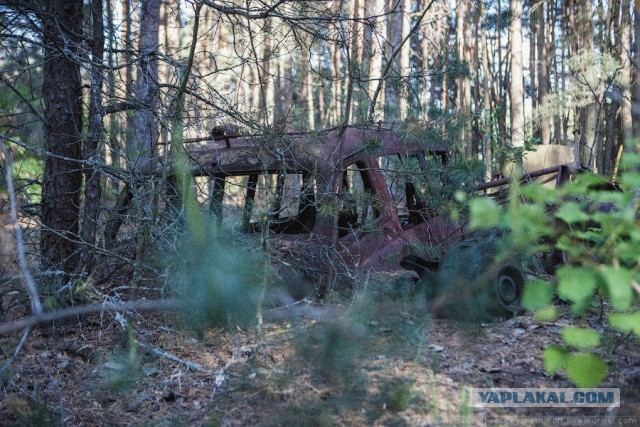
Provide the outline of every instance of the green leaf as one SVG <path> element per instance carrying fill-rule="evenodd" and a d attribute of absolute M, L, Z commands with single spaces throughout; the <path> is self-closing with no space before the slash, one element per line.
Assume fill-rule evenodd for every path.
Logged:
<path fill-rule="evenodd" d="M 638 166 L 640 165 L 640 153 L 626 152 L 625 152 L 622 157 L 621 162 L 621 167 L 624 168 L 629 168 L 633 167 Z"/>
<path fill-rule="evenodd" d="M 620 181 L 621 185 L 628 189 L 631 189 L 640 188 L 640 174 L 636 173 L 632 173 L 626 172 L 628 173 L 625 173 L 621 176 Z"/>
<path fill-rule="evenodd" d="M 575 384 L 579 387 L 594 387 L 601 383 L 606 376 L 608 368 L 606 363 L 599 357 L 593 354 L 584 353 L 582 354 L 571 355 L 567 357 L 566 368 L 567 377 Z"/>
<path fill-rule="evenodd" d="M 562 337 L 565 343 L 579 349 L 585 349 L 597 347 L 600 343 L 600 334 L 594 330 L 583 328 L 569 326 L 562 329 Z"/>
<path fill-rule="evenodd" d="M 581 245 L 577 244 L 570 239 L 567 235 L 562 235 L 556 243 L 556 248 L 567 253 L 570 257 L 574 258 L 578 258 L 583 254 L 583 249 Z"/>
<path fill-rule="evenodd" d="M 532 183 L 521 188 L 521 194 L 526 198 L 534 202 L 541 203 L 555 203 L 558 201 L 559 197 L 558 193 L 552 189 L 546 187 L 538 183 Z"/>
<path fill-rule="evenodd" d="M 558 346 L 550 346 L 543 351 L 543 362 L 545 371 L 549 374 L 556 372 L 565 368 L 568 354 L 566 350 Z"/>
<path fill-rule="evenodd" d="M 524 290 L 523 297 L 523 307 L 528 310 L 536 310 L 548 306 L 552 301 L 554 293 L 554 288 L 552 284 L 542 280 L 537 279 L 527 283 L 527 284 Z"/>
<path fill-rule="evenodd" d="M 500 224 L 501 220 L 501 209 L 493 199 L 487 198 L 477 198 L 470 201 L 470 214 L 471 218 L 469 227 L 472 229 L 492 228 Z"/>
<path fill-rule="evenodd" d="M 587 309 L 589 304 L 593 297 L 599 281 L 598 273 L 594 271 L 583 268 L 565 265 L 558 269 L 557 274 L 559 282 L 558 287 L 559 296 L 563 299 L 574 302 L 572 308 L 575 312 L 580 313 Z"/>
<path fill-rule="evenodd" d="M 606 267 L 602 269 L 601 275 L 607 285 L 608 297 L 610 302 L 615 310 L 621 311 L 626 310 L 630 307 L 633 297 L 633 293 L 631 285 L 631 271 L 624 268 Z"/>
<path fill-rule="evenodd" d="M 602 243 L 604 240 L 604 238 L 601 231 L 597 230 L 588 230 L 590 231 L 580 232 L 580 231 L 575 233 L 576 237 L 582 240 L 593 242 L 593 243 L 598 244 Z"/>
<path fill-rule="evenodd" d="M 539 322 L 550 322 L 554 320 L 558 317 L 558 308 L 553 305 L 548 305 L 548 306 L 541 308 L 536 311 L 534 319 Z"/>
<path fill-rule="evenodd" d="M 622 332 L 633 332 L 636 336 L 640 337 L 640 310 L 632 313 L 614 313 L 609 316 L 609 323 L 611 327 L 617 329 Z"/>
<path fill-rule="evenodd" d="M 635 263 L 640 264 L 640 253 L 637 249 L 640 245 L 638 242 L 630 242 L 626 241 L 618 243 L 616 249 L 617 255 L 623 264 L 630 265 Z"/>
<path fill-rule="evenodd" d="M 583 210 L 580 205 L 574 202 L 568 202 L 560 207 L 556 213 L 555 217 L 560 219 L 566 223 L 570 225 L 578 222 L 582 222 L 586 221 L 589 217 Z"/>

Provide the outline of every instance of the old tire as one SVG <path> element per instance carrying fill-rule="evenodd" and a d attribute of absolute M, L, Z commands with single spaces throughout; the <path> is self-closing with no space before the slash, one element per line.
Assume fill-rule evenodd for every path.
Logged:
<path fill-rule="evenodd" d="M 435 316 L 473 322 L 484 322 L 496 317 L 507 317 L 520 310 L 522 290 L 526 281 L 520 265 L 516 260 L 496 261 L 498 249 L 495 241 L 482 242 L 464 241 L 451 248 L 443 258 L 436 275 L 433 295 L 428 304 Z"/>

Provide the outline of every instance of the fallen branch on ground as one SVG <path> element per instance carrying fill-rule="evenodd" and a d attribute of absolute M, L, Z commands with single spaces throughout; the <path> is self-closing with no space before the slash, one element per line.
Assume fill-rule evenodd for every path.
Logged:
<path fill-rule="evenodd" d="M 40 326 L 56 321 L 100 313 L 126 311 L 153 311 L 174 310 L 186 307 L 185 302 L 175 299 L 167 299 L 165 300 L 139 300 L 116 303 L 106 302 L 66 308 L 61 310 L 46 312 L 36 315 L 29 316 L 16 321 L 0 325 L 0 335 L 2 335 L 29 327 Z"/>

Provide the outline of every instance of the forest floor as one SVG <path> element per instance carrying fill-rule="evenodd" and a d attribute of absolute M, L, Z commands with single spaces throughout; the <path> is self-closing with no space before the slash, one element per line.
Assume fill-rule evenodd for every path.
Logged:
<path fill-rule="evenodd" d="M 572 387 L 563 373 L 550 375 L 544 372 L 541 355 L 546 346 L 561 342 L 560 329 L 571 321 L 567 315 L 549 323 L 537 323 L 529 314 L 477 326 L 429 318 L 423 304 L 400 298 L 393 299 L 371 287 L 372 298 L 364 302 L 353 298 L 315 308 L 308 313 L 324 312 L 325 316 L 286 315 L 273 317 L 265 308 L 265 318 L 281 317 L 281 321 L 267 320 L 259 327 L 195 331 L 173 312 L 104 314 L 54 324 L 32 330 L 19 354 L 0 383 L 0 425 L 147 425 L 151 426 L 200 425 L 222 426 L 267 425 L 311 426 L 346 425 L 455 425 L 582 425 L 592 417 L 630 416 L 637 424 L 640 417 L 640 343 L 638 338 L 621 336 L 605 329 L 597 308 L 583 321 L 604 332 L 600 352 L 609 365 L 609 373 L 602 387 L 621 388 L 620 408 L 491 408 L 471 408 L 466 399 L 470 387 Z M 29 314 L 29 303 L 18 279 L 0 281 L 0 322 L 9 322 Z M 130 272 L 120 271 L 93 289 L 93 294 L 126 300 L 134 297 L 157 298 L 159 293 L 151 288 L 130 289 Z M 23 334 L 0 336 L 0 362 L 10 359 Z"/>
<path fill-rule="evenodd" d="M 469 407 L 464 398 L 469 387 L 571 387 L 563 374 L 545 375 L 540 353 L 547 345 L 560 342 L 559 329 L 569 321 L 563 317 L 552 323 L 537 324 L 529 315 L 483 325 L 461 325 L 445 320 L 430 320 L 419 307 L 397 301 L 384 303 L 356 319 L 349 315 L 321 322 L 303 317 L 264 323 L 258 330 L 210 330 L 200 334 L 185 329 L 182 321 L 172 314 L 126 314 L 130 328 L 123 327 L 122 316 L 107 314 L 33 330 L 21 354 L 1 383 L 0 416 L 3 425 L 295 425 L 455 425 L 481 425 L 539 416 L 640 416 L 640 358 L 638 341 L 607 334 L 602 351 L 611 367 L 603 387 L 621 388 L 622 402 L 621 408 L 563 409 L 481 409 Z M 20 293 L 4 293 L 5 322 L 28 312 L 26 301 L 18 301 Z M 21 335 L 0 338 L 4 360 L 12 353 Z M 588 320 L 597 325 L 597 315 Z"/>

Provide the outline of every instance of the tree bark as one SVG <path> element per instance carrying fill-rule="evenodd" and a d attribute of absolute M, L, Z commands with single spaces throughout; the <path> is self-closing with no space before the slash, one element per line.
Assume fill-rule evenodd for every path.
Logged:
<path fill-rule="evenodd" d="M 102 0 L 91 0 L 92 35 L 90 77 L 89 127 L 84 149 L 84 157 L 89 163 L 85 170 L 84 214 L 82 228 L 82 240 L 86 245 L 82 247 L 81 258 L 82 269 L 87 272 L 91 272 L 93 268 L 93 246 L 96 242 L 96 238 L 100 211 L 101 188 L 100 181 L 100 166 L 102 162 L 100 146 L 103 130 L 103 118 L 104 112 L 102 102 L 102 92 L 104 77 L 102 69 L 104 52 L 104 33 Z"/>
<path fill-rule="evenodd" d="M 634 136 L 636 137 L 640 136 L 640 1 L 636 0 L 634 6 L 634 19 L 633 23 L 634 39 L 636 46 L 633 55 L 633 84 L 632 97 L 633 103 L 632 107 L 633 131 Z"/>
<path fill-rule="evenodd" d="M 513 147 L 523 147 L 525 138 L 524 127 L 525 120 L 524 113 L 524 95 L 523 72 L 522 35 L 522 0 L 511 0 L 510 4 L 511 6 L 512 18 L 510 28 L 511 58 L 510 106 L 511 118 L 511 142 Z"/>
<path fill-rule="evenodd" d="M 492 126 L 492 115 L 493 109 L 491 105 L 491 75 L 489 65 L 489 53 L 487 40 L 486 15 L 486 10 L 481 2 L 479 15 L 483 16 L 481 33 L 482 65 L 483 117 L 484 134 L 483 137 L 483 157 L 485 165 L 485 179 L 488 180 L 492 179 L 493 171 L 492 163 L 493 157 L 493 149 L 492 145 L 493 141 L 492 135 L 493 131 Z"/>
<path fill-rule="evenodd" d="M 551 130 L 549 116 L 545 110 L 547 106 L 546 101 L 549 90 L 549 68 L 547 46 L 546 42 L 545 5 L 546 1 L 542 0 L 538 5 L 537 17 L 537 36 L 538 70 L 538 106 L 541 110 L 541 114 L 538 115 L 540 134 L 540 141 L 542 145 L 549 145 L 551 137 Z"/>
<path fill-rule="evenodd" d="M 384 76 L 385 80 L 385 121 L 391 123 L 400 119 L 402 111 L 401 102 L 402 71 L 403 59 L 401 54 L 400 62 L 392 64 L 388 74 Z M 387 34 L 387 44 L 386 61 L 388 62 L 396 47 L 401 44 L 403 32 L 404 10 L 405 0 L 395 0 L 388 3 Z"/>
<path fill-rule="evenodd" d="M 158 100 L 157 88 L 158 76 L 158 62 L 154 55 L 159 43 L 160 0 L 143 0 L 140 5 L 140 34 L 138 46 L 140 57 L 137 79 L 136 98 L 144 104 L 144 108 L 137 112 L 134 121 L 134 160 L 138 170 L 146 174 L 151 172 L 155 148 L 159 137 L 155 111 Z"/>
<path fill-rule="evenodd" d="M 42 215 L 41 250 L 46 263 L 45 268 L 57 268 L 69 273 L 75 270 L 78 264 L 77 241 L 79 226 L 78 222 L 82 181 L 81 165 L 76 161 L 81 159 L 82 99 L 80 65 L 78 53 L 82 31 L 83 13 L 83 0 L 51 0 L 46 3 L 47 16 L 43 16 L 44 36 L 43 34 L 44 55 L 45 150 L 54 155 L 46 157 L 42 191 Z"/>

